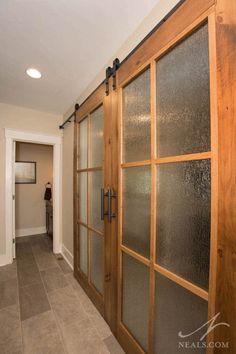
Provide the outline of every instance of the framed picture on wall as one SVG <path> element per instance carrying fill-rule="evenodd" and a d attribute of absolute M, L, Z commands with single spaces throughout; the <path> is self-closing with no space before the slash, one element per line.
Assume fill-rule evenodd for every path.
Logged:
<path fill-rule="evenodd" d="M 36 162 L 24 161 L 16 161 L 15 164 L 15 183 L 18 184 L 36 184 Z"/>

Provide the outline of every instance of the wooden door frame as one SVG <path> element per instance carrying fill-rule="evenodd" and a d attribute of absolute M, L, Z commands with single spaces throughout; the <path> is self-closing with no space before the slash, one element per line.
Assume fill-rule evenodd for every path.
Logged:
<path fill-rule="evenodd" d="M 236 4 L 235 0 L 216 0 L 215 23 L 215 32 L 216 40 L 215 44 L 216 58 L 216 64 L 215 68 L 217 77 L 216 86 L 218 117 L 218 167 L 219 173 L 218 196 L 218 232 L 216 250 L 216 275 L 215 290 L 216 296 L 215 309 L 215 313 L 221 312 L 220 319 L 230 324 L 230 328 L 223 326 L 216 328 L 214 335 L 214 341 L 229 341 L 229 348 L 227 352 L 231 354 L 236 353 L 236 249 L 236 187 L 235 183 L 236 169 L 236 67 L 235 63 L 236 53 Z M 220 348 L 214 353 L 221 353 Z"/>

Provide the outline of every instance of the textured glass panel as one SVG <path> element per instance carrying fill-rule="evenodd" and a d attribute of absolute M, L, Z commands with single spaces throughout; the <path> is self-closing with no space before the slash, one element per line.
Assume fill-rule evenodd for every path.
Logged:
<path fill-rule="evenodd" d="M 103 172 L 101 171 L 94 171 L 89 173 L 90 183 L 90 210 L 91 214 L 90 217 L 90 226 L 91 226 L 96 229 L 102 231 L 103 229 L 103 222 L 101 219 L 101 188 L 103 188 Z"/>
<path fill-rule="evenodd" d="M 83 172 L 79 173 L 79 205 L 80 217 L 80 221 L 87 223 L 87 174 L 86 172 Z"/>
<path fill-rule="evenodd" d="M 205 353 L 205 349 L 203 348 L 194 349 L 179 347 L 179 342 L 195 343 L 200 342 L 202 347 L 204 343 L 199 341 L 201 337 L 205 333 L 207 328 L 205 327 L 200 331 L 188 337 L 184 338 L 179 337 L 179 332 L 181 331 L 183 335 L 192 333 L 207 322 L 207 302 L 204 300 L 163 276 L 159 274 L 156 274 L 156 289 L 155 326 L 155 354 L 164 354 L 185 353 L 183 354 L 197 353 L 201 354 Z"/>
<path fill-rule="evenodd" d="M 103 165 L 103 106 L 100 106 L 99 108 L 94 111 L 91 115 L 90 136 L 90 144 L 91 148 L 90 153 L 90 167 L 99 167 Z"/>
<path fill-rule="evenodd" d="M 123 161 L 126 162 L 150 159 L 150 132 L 151 128 L 150 113 L 150 70 L 147 70 L 134 80 L 123 89 Z"/>
<path fill-rule="evenodd" d="M 91 232 L 91 253 L 92 251 L 91 260 L 91 280 L 93 284 L 99 291 L 99 292 L 103 294 L 103 285 L 104 281 L 103 280 L 104 276 L 103 267 L 103 258 L 104 260 L 103 253 L 103 237 Z"/>
<path fill-rule="evenodd" d="M 148 324 L 149 292 L 149 268 L 144 265 L 140 262 L 124 253 L 123 254 L 123 292 L 122 321 L 132 334 L 145 350 L 147 350 L 148 344 Z"/>
<path fill-rule="evenodd" d="M 208 49 L 208 29 L 206 24 L 177 46 L 157 62 L 157 150 L 158 156 L 171 156 L 206 151 L 210 151 L 210 99 L 209 76 Z"/>
<path fill-rule="evenodd" d="M 124 244 L 141 254 L 149 258 L 150 252 L 150 212 L 151 206 L 150 202 L 151 194 L 151 173 L 150 166 L 144 166 L 142 167 L 134 167 L 123 170 L 123 220 L 123 244 Z"/>
<path fill-rule="evenodd" d="M 204 288 L 208 288 L 209 260 L 210 238 L 210 160 L 200 160 L 194 161 L 158 165 L 157 188 L 158 192 L 157 201 L 157 263 L 190 281 Z"/>
<path fill-rule="evenodd" d="M 79 125 L 79 167 L 80 169 L 84 169 L 87 168 L 87 128 L 88 120 L 86 117 Z"/>
<path fill-rule="evenodd" d="M 79 235 L 79 254 L 80 264 L 80 268 L 86 275 L 87 273 L 87 229 L 81 225 L 78 227 L 80 228 Z"/>

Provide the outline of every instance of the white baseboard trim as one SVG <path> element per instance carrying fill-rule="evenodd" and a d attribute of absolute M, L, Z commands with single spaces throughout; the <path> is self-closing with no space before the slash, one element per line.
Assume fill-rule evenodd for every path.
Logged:
<path fill-rule="evenodd" d="M 63 245 L 62 246 L 62 256 L 63 256 L 65 260 L 73 271 L 74 268 L 73 265 L 74 264 L 73 261 L 73 256 L 71 252 Z"/>
<path fill-rule="evenodd" d="M 44 226 L 35 228 L 20 229 L 16 230 L 16 237 L 19 237 L 28 236 L 42 234 L 46 233 L 46 227 Z"/>
<path fill-rule="evenodd" d="M 4 266 L 12 263 L 13 259 L 12 261 L 7 255 L 3 254 L 1 255 L 0 256 L 0 266 Z"/>

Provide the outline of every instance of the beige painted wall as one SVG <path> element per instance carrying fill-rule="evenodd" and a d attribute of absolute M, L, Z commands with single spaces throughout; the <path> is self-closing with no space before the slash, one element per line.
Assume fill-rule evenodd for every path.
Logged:
<path fill-rule="evenodd" d="M 45 207 L 44 195 L 45 189 L 45 184 L 49 181 L 52 185 L 53 179 L 53 147 L 48 145 L 24 143 L 16 142 L 16 161 L 32 161 L 36 162 L 36 184 L 16 184 L 15 189 L 15 201 L 16 209 L 15 207 L 16 236 L 19 235 L 19 232 L 25 229 L 38 228 L 46 228 Z"/>
<path fill-rule="evenodd" d="M 63 226 L 62 236 L 63 240 L 63 245 L 67 248 L 69 252 L 73 254 L 73 155 L 74 133 L 74 124 L 68 124 L 64 130 L 63 137 L 63 162 L 62 185 L 62 204 Z"/>
<path fill-rule="evenodd" d="M 61 132 L 58 128 L 62 121 L 62 117 L 60 115 L 56 115 L 29 109 L 22 107 L 4 104 L 0 103 L 0 255 L 5 254 L 5 137 L 4 128 L 36 133 L 51 135 L 55 135 L 60 136 Z"/>

